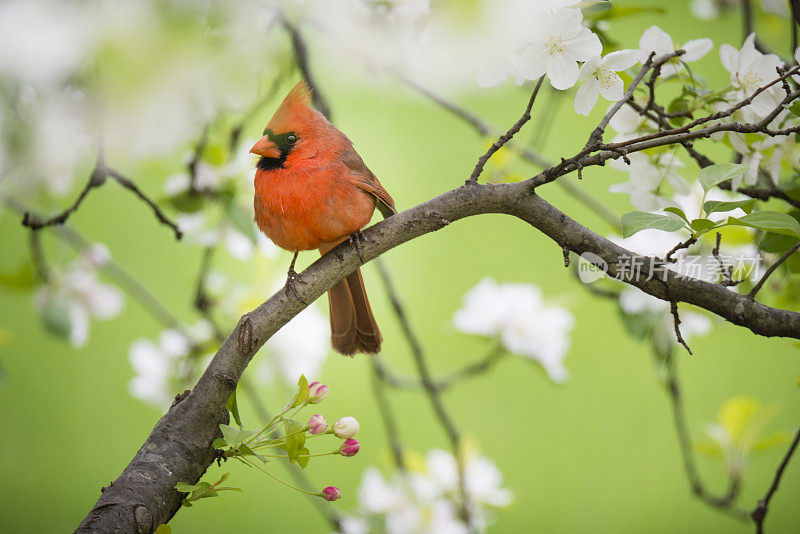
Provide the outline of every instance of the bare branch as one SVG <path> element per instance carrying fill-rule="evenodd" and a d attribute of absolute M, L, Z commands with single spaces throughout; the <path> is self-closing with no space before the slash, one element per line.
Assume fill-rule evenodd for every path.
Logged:
<path fill-rule="evenodd" d="M 765 496 L 759 500 L 756 508 L 750 513 L 751 519 L 755 522 L 757 530 L 757 534 L 763 534 L 763 523 L 767 514 L 770 501 L 777 490 L 781 479 L 785 471 L 792 456 L 800 443 L 800 427 L 797 432 L 787 451 L 777 469 L 772 482 Z"/>
<path fill-rule="evenodd" d="M 489 148 L 479 159 L 475 168 L 465 183 L 467 185 L 473 185 L 477 183 L 478 178 L 482 172 L 485 165 L 492 155 L 500 149 L 517 134 L 524 124 L 530 120 L 532 107 L 538 94 L 544 79 L 544 74 L 538 80 L 533 90 L 525 110 L 523 114 L 518 121 Z"/>
<path fill-rule="evenodd" d="M 454 422 L 444 406 L 427 364 L 421 344 L 407 317 L 404 307 L 394 287 L 388 270 L 382 262 L 378 261 L 377 266 L 393 310 L 408 343 L 423 386 L 435 414 L 445 431 L 450 441 L 452 453 L 456 460 L 458 466 L 459 484 L 459 490 L 461 498 L 459 514 L 470 532 L 474 531 L 469 506 L 469 496 L 467 492 L 464 469 L 462 458 L 461 436 Z"/>
<path fill-rule="evenodd" d="M 298 28 L 293 25 L 281 14 L 282 19 L 281 23 L 287 31 L 291 39 L 293 51 L 296 63 L 311 92 L 312 101 L 315 107 L 326 117 L 330 120 L 330 109 L 317 84 L 310 68 L 308 56 L 308 50 L 304 40 Z"/>
<path fill-rule="evenodd" d="M 103 494 L 80 528 L 82 532 L 100 531 L 112 525 L 122 532 L 136 532 L 142 524 L 154 526 L 167 521 L 180 506 L 180 497 L 173 487 L 179 481 L 195 483 L 215 456 L 210 443 L 218 436 L 218 425 L 228 420 L 224 406 L 246 365 L 267 339 L 306 306 L 283 288 L 256 309 L 247 314 L 253 329 L 252 351 L 240 352 L 237 346 L 238 325 L 224 342 L 193 390 L 165 414 L 128 467 Z M 646 264 L 648 259 L 633 254 L 582 226 L 535 194 L 530 193 L 532 180 L 519 183 L 486 185 L 479 187 L 460 187 L 382 221 L 363 232 L 361 255 L 365 261 L 370 261 L 388 250 L 422 235 L 438 230 L 459 219 L 485 213 L 505 213 L 524 220 L 576 254 L 592 251 L 609 264 L 609 275 L 615 277 L 620 256 L 635 258 Z M 660 299 L 691 303 L 762 335 L 800 338 L 800 314 L 768 307 L 714 284 L 685 277 L 667 270 L 664 279 L 651 277 L 644 268 L 636 277 L 623 280 Z M 311 303 L 362 263 L 351 245 L 345 242 L 315 262 L 301 274 L 305 283 L 297 289 L 304 301 Z M 135 509 L 147 508 L 151 523 L 138 521 Z"/>
<path fill-rule="evenodd" d="M 747 295 L 748 298 L 754 298 L 755 296 L 767 280 L 780 265 L 784 262 L 794 253 L 800 248 L 800 240 L 796 244 L 791 247 L 774 263 L 769 267 Z"/>
<path fill-rule="evenodd" d="M 681 334 L 679 326 L 681 322 L 680 320 L 677 303 L 673 301 L 670 304 L 670 310 L 673 317 L 674 327 L 674 331 L 676 336 L 676 340 L 685 348 L 689 355 L 693 355 L 691 350 Z"/>
<path fill-rule="evenodd" d="M 741 521 L 746 521 L 748 513 L 734 506 L 733 503 L 738 495 L 740 487 L 740 481 L 738 477 L 730 475 L 728 490 L 721 496 L 717 496 L 708 492 L 703 483 L 698 470 L 692 448 L 690 433 L 685 418 L 685 411 L 675 362 L 672 353 L 667 358 L 666 364 L 667 372 L 666 388 L 672 405 L 674 422 L 679 442 L 681 455 L 685 470 L 693 493 L 696 497 L 710 506 L 724 512 Z"/>
<path fill-rule="evenodd" d="M 403 79 L 404 83 L 443 107 L 459 118 L 471 125 L 476 132 L 483 136 L 488 136 L 498 130 L 472 112 L 411 80 Z M 593 195 L 568 181 L 560 180 L 555 183 L 571 196 L 597 214 L 614 229 L 621 231 L 620 217 L 601 202 Z M 554 164 L 538 153 L 526 147 L 520 145 L 512 139 L 508 142 L 519 154 L 526 161 L 541 168 L 548 168 L 553 166 Z"/>
<path fill-rule="evenodd" d="M 385 390 L 386 381 L 385 380 L 386 375 L 380 370 L 379 356 L 370 358 L 372 369 L 373 392 L 376 399 L 378 408 L 381 414 L 381 419 L 388 439 L 391 452 L 396 468 L 400 471 L 405 471 L 406 468 L 403 453 L 403 449 L 400 438 L 396 419 Z"/>
<path fill-rule="evenodd" d="M 176 239 L 181 239 L 182 233 L 176 224 L 170 220 L 152 200 L 138 188 L 134 182 L 124 176 L 113 168 L 106 168 L 107 174 L 124 187 L 130 190 L 149 206 L 158 220 L 163 224 L 171 228 L 175 235 Z"/>

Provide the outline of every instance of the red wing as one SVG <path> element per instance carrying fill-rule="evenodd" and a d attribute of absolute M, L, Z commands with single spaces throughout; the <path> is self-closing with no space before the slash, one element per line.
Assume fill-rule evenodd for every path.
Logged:
<path fill-rule="evenodd" d="M 351 148 L 345 152 L 342 158 L 342 162 L 349 170 L 355 185 L 375 197 L 377 201 L 377 206 L 379 210 L 385 218 L 390 216 L 396 213 L 394 202 L 392 198 L 372 172 L 367 167 L 361 158 L 354 149 Z"/>

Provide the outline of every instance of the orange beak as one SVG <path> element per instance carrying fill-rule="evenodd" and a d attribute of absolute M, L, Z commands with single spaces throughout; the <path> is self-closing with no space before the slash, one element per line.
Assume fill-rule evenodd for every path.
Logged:
<path fill-rule="evenodd" d="M 269 158 L 281 158 L 281 152 L 277 145 L 270 140 L 268 136 L 264 136 L 250 149 L 250 153 Z"/>

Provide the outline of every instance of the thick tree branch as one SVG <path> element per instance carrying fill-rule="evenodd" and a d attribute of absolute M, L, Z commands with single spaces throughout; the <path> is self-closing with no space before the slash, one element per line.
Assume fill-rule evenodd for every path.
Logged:
<path fill-rule="evenodd" d="M 282 288 L 261 306 L 244 316 L 222 345 L 193 390 L 165 414 L 129 465 L 111 486 L 107 488 L 80 527 L 79 532 L 138 532 L 168 521 L 180 506 L 180 496 L 173 488 L 178 481 L 196 483 L 215 455 L 210 443 L 218 436 L 218 424 L 227 421 L 225 404 L 254 353 L 280 328 L 306 306 Z M 521 183 L 462 186 L 391 217 L 365 230 L 360 253 L 367 262 L 389 250 L 415 238 L 440 229 L 457 220 L 484 213 L 505 213 L 523 220 L 577 254 L 592 252 L 608 263 L 608 274 L 617 275 L 620 258 L 638 258 L 646 265 L 647 258 L 637 256 L 584 227 L 531 191 L 532 179 Z M 768 307 L 715 284 L 685 277 L 671 271 L 665 271 L 663 280 L 643 268 L 636 276 L 623 280 L 663 300 L 694 304 L 761 335 L 800 338 L 800 314 Z M 304 302 L 312 302 L 360 265 L 359 254 L 346 241 L 315 262 L 301 274 L 296 287 Z M 238 339 L 252 340 L 240 346 Z"/>

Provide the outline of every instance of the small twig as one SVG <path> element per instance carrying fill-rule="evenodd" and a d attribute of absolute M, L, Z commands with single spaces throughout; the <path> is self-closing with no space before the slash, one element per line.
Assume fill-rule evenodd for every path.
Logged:
<path fill-rule="evenodd" d="M 690 355 L 694 355 L 686 342 L 682 336 L 679 326 L 681 322 L 678 311 L 677 302 L 673 301 L 670 301 L 670 308 L 674 321 L 674 329 L 677 341 L 685 348 Z"/>
<path fill-rule="evenodd" d="M 34 267 L 37 276 L 41 282 L 45 283 L 49 281 L 51 277 L 49 268 L 46 262 L 43 251 L 41 241 L 41 236 L 39 232 L 35 231 L 31 231 L 29 235 L 31 254 Z"/>
<path fill-rule="evenodd" d="M 191 157 L 187 163 L 187 169 L 189 174 L 190 180 L 189 192 L 195 195 L 198 191 L 197 182 L 198 166 L 205 151 L 207 145 L 209 133 L 209 127 L 207 124 L 203 129 L 203 130 L 199 139 L 195 146 Z"/>
<path fill-rule="evenodd" d="M 463 451 L 461 445 L 461 436 L 455 424 L 445 408 L 427 364 L 421 344 L 409 321 L 402 303 L 394 287 L 388 270 L 379 257 L 375 262 L 382 281 L 393 310 L 411 350 L 412 355 L 425 391 L 437 418 L 443 427 L 450 441 L 452 452 L 458 465 L 460 502 L 459 507 L 459 514 L 470 532 L 474 531 L 471 518 L 469 503 L 469 496 L 466 489 L 464 466 L 462 460 Z"/>
<path fill-rule="evenodd" d="M 434 382 L 438 391 L 443 391 L 467 378 L 478 376 L 490 370 L 495 364 L 509 354 L 502 345 L 498 344 L 491 349 L 484 357 L 475 362 L 450 372 Z"/>
<path fill-rule="evenodd" d="M 470 176 L 465 182 L 466 185 L 474 185 L 483 171 L 485 165 L 492 156 L 519 132 L 523 125 L 530 120 L 532 107 L 539 92 L 541 86 L 544 80 L 544 76 L 540 76 L 533 90 L 525 110 L 523 114 L 520 118 L 505 134 L 501 135 L 497 141 L 493 143 L 489 149 L 480 157 L 473 171 Z"/>
<path fill-rule="evenodd" d="M 67 220 L 79 207 L 92 189 L 102 186 L 106 180 L 105 170 L 100 160 L 92 171 L 88 180 L 77 198 L 72 205 L 60 213 L 48 219 L 42 220 L 31 212 L 26 211 L 23 216 L 22 224 L 30 228 L 31 230 L 36 231 L 46 227 L 63 225 Z"/>
<path fill-rule="evenodd" d="M 111 177 L 122 186 L 131 191 L 149 206 L 160 223 L 172 229 L 175 235 L 176 239 L 181 239 L 182 233 L 176 224 L 170 220 L 152 200 L 137 187 L 135 183 L 121 174 L 113 168 L 107 168 L 107 175 Z"/>
<path fill-rule="evenodd" d="M 385 390 L 385 375 L 379 369 L 378 360 L 379 356 L 371 357 L 373 390 L 381 416 L 382 421 L 392 454 L 395 465 L 400 472 L 405 471 L 406 468 L 403 453 L 403 449 L 395 416 Z"/>
<path fill-rule="evenodd" d="M 789 3 L 791 11 L 790 23 L 791 27 L 791 46 L 790 55 L 793 56 L 798 46 L 798 30 L 797 25 L 800 24 L 800 0 L 790 0 Z"/>
<path fill-rule="evenodd" d="M 245 374 L 240 380 L 239 383 L 240 388 L 245 394 L 252 405 L 259 419 L 263 421 L 270 421 L 273 417 L 264 404 L 256 389 Z M 309 501 L 320 514 L 338 533 L 342 527 L 342 519 L 338 513 L 316 496 L 308 495 Z M 293 467 L 289 462 L 280 462 L 301 489 L 309 491 L 314 487 L 303 470 Z"/>
<path fill-rule="evenodd" d="M 317 84 L 310 68 L 308 54 L 308 49 L 304 40 L 298 29 L 293 25 L 281 14 L 281 23 L 290 35 L 295 61 L 306 83 L 311 91 L 311 96 L 314 107 L 327 118 L 331 121 L 331 111 Z"/>
<path fill-rule="evenodd" d="M 767 492 L 763 498 L 759 500 L 756 507 L 750 514 L 750 516 L 756 525 L 757 534 L 763 534 L 763 523 L 768 511 L 769 503 L 779 486 L 780 481 L 785 471 L 792 456 L 800 443 L 800 427 L 777 469 L 772 482 Z"/>
<path fill-rule="evenodd" d="M 207 277 L 210 271 L 214 254 L 216 249 L 216 245 L 210 245 L 204 248 L 198 273 L 193 302 L 194 307 L 205 320 L 211 325 L 215 338 L 220 341 L 225 340 L 225 335 L 222 329 L 214 318 L 212 311 L 214 303 L 208 295 L 206 288 Z"/>
<path fill-rule="evenodd" d="M 741 521 L 747 521 L 747 512 L 734 506 L 733 503 L 738 495 L 740 487 L 740 479 L 736 476 L 730 475 L 727 491 L 721 496 L 713 495 L 706 490 L 699 473 L 692 448 L 690 433 L 686 421 L 685 412 L 676 365 L 672 354 L 668 354 L 666 362 L 667 377 L 665 386 L 671 402 L 675 427 L 679 443 L 681 456 L 686 474 L 690 484 L 692 492 L 696 497 L 710 506 L 724 512 Z"/>
<path fill-rule="evenodd" d="M 778 267 L 784 262 L 795 252 L 800 248 L 800 240 L 790 248 L 774 263 L 769 267 L 747 295 L 750 298 L 754 298 L 755 296 L 767 280 Z"/>
<path fill-rule="evenodd" d="M 725 264 L 720 254 L 721 235 L 718 231 L 716 234 L 716 241 L 715 246 L 712 250 L 712 254 L 718 263 L 721 279 L 719 283 L 726 287 L 732 287 L 740 284 L 742 280 L 735 281 L 732 279 L 733 271 L 733 267 Z"/>
<path fill-rule="evenodd" d="M 687 249 L 698 241 L 696 236 L 691 236 L 690 238 L 683 242 L 678 243 L 671 249 L 666 253 L 664 260 L 666 262 L 675 263 L 678 259 L 671 257 L 677 252 L 683 249 Z"/>
<path fill-rule="evenodd" d="M 586 144 L 585 149 L 598 144 L 602 143 L 604 130 L 610 121 L 623 104 L 631 98 L 635 90 L 645 75 L 654 64 L 660 64 L 679 55 L 678 52 L 683 53 L 683 51 L 677 51 L 673 53 L 661 57 L 654 63 L 655 52 L 651 52 L 643 64 L 642 68 L 633 80 L 626 92 L 624 94 L 622 99 L 615 103 L 602 119 L 598 125 L 592 132 Z"/>

